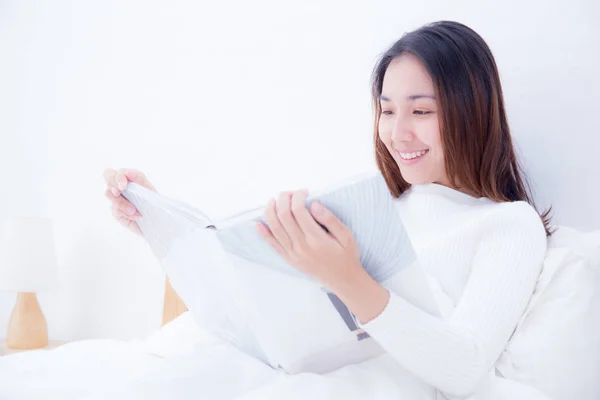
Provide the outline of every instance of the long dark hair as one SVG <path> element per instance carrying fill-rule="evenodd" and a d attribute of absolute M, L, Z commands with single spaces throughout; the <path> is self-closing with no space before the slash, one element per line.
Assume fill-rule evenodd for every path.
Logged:
<path fill-rule="evenodd" d="M 456 187 L 458 182 L 471 193 L 500 202 L 525 201 L 535 207 L 529 185 L 516 156 L 507 120 L 499 75 L 493 55 L 484 40 L 472 29 L 460 23 L 451 21 L 439 21 L 424 26 L 416 30 L 406 33 L 383 54 L 374 68 L 372 79 L 372 93 L 375 112 L 374 141 L 376 162 L 393 196 L 398 197 L 411 185 L 403 179 L 395 161 L 379 137 L 378 127 L 381 110 L 380 97 L 385 73 L 391 61 L 404 53 L 411 53 L 423 63 L 430 75 L 434 85 L 438 105 L 443 149 L 447 174 L 452 186 Z M 548 236 L 552 233 L 548 208 L 541 216 Z"/>

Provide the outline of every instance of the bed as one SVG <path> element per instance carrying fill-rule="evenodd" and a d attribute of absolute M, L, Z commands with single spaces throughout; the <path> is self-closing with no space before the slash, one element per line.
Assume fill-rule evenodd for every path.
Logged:
<path fill-rule="evenodd" d="M 282 399 L 338 399 L 353 400 L 376 399 L 440 399 L 427 385 L 409 373 L 397 374 L 399 366 L 388 354 L 359 364 L 349 365 L 323 375 L 307 373 L 292 375 L 271 368 L 219 340 L 196 324 L 184 304 L 166 279 L 164 295 L 162 327 L 148 336 L 129 341 L 107 340 L 89 340 L 72 342 L 50 351 L 29 351 L 0 358 L 0 399 L 49 399 L 74 400 L 109 399 L 113 400 L 136 399 L 152 400 L 173 399 L 179 400 L 196 399 L 247 400 Z M 555 235 L 552 246 L 558 249 L 568 247 L 571 253 L 577 249 L 577 259 L 593 260 L 594 269 L 587 260 L 578 267 L 572 262 L 564 263 L 554 256 L 548 257 L 536 291 L 538 298 L 546 292 L 551 292 L 553 297 L 536 301 L 535 318 L 529 317 L 521 327 L 524 332 L 514 338 L 503 356 L 505 366 L 518 365 L 519 358 L 530 364 L 531 339 L 539 347 L 542 342 L 553 352 L 559 345 L 569 352 L 579 348 L 582 358 L 593 350 L 588 346 L 566 347 L 570 342 L 552 342 L 556 337 L 533 335 L 536 329 L 558 331 L 556 312 L 562 312 L 558 319 L 570 318 L 569 325 L 581 333 L 589 318 L 588 310 L 592 296 L 598 297 L 591 280 L 600 262 L 600 232 L 585 237 L 578 234 Z M 568 371 L 548 370 L 553 376 L 544 382 L 517 383 L 527 381 L 530 377 L 515 377 L 511 380 L 494 375 L 487 381 L 485 390 L 477 399 L 525 399 L 530 400 L 597 399 L 600 392 L 595 374 L 599 369 L 593 366 L 572 374 Z M 581 291 L 583 282 L 588 282 L 589 298 L 573 298 L 573 290 Z M 552 398 L 531 387 L 538 387 L 557 394 Z M 590 345 L 600 343 L 597 336 L 591 335 L 587 338 Z M 579 379 L 587 371 L 591 380 Z M 561 279 L 558 273 L 568 274 Z M 548 310 L 551 318 L 544 317 Z M 582 396 L 571 396 L 576 392 Z"/>
<path fill-rule="evenodd" d="M 309 374 L 289 375 L 281 371 L 275 370 L 227 345 L 199 327 L 194 321 L 184 304 L 166 279 L 163 309 L 163 326 L 157 331 L 143 338 L 127 341 L 99 339 L 72 342 L 55 349 L 24 352 L 0 358 L 0 399 L 79 399 L 233 399 L 240 400 L 263 399 L 317 399 L 344 398 L 349 400 L 371 398 L 405 398 L 409 399 L 430 398 L 431 390 L 417 380 L 400 382 L 385 372 L 384 363 L 374 369 L 367 364 L 349 366 L 325 375 Z"/>

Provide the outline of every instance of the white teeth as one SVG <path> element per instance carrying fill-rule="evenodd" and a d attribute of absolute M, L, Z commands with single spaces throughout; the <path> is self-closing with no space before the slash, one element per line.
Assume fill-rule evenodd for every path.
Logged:
<path fill-rule="evenodd" d="M 426 149 L 425 151 L 421 151 L 410 153 L 400 153 L 400 154 L 403 159 L 407 159 L 407 160 L 422 156 L 423 155 L 426 153 Z"/>

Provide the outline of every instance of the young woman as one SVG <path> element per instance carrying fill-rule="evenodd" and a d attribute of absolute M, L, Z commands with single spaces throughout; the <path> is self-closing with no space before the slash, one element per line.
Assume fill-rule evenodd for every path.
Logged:
<path fill-rule="evenodd" d="M 372 91 L 375 108 L 374 146 L 376 162 L 391 192 L 397 199 L 401 216 L 423 267 L 438 289 L 442 318 L 433 317 L 375 282 L 360 265 L 358 250 L 351 233 L 331 212 L 315 204 L 309 209 L 305 208 L 306 191 L 286 192 L 266 206 L 265 215 L 268 225 L 256 225 L 260 233 L 292 265 L 319 280 L 342 300 L 357 318 L 362 328 L 386 350 L 387 354 L 369 365 L 387 363 L 386 373 L 395 374 L 407 385 L 414 385 L 409 398 L 544 398 L 534 389 L 496 377 L 495 367 L 531 297 L 545 257 L 547 236 L 551 233 L 546 213 L 540 216 L 534 207 L 515 154 L 505 112 L 501 86 L 495 61 L 486 43 L 475 31 L 459 23 L 441 20 L 406 34 L 384 53 L 374 70 Z M 139 214 L 119 195 L 128 180 L 150 185 L 140 172 L 106 170 L 107 195 L 112 200 L 115 218 L 139 234 L 135 221 Z M 326 233 L 315 220 L 329 229 Z"/>

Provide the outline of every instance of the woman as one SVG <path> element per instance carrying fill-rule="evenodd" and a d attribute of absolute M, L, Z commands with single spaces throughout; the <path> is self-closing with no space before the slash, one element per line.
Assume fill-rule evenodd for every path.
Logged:
<path fill-rule="evenodd" d="M 445 314 L 441 319 L 432 316 L 374 282 L 360 264 L 358 250 L 351 233 L 331 212 L 315 204 L 309 209 L 304 207 L 307 191 L 285 192 L 266 206 L 265 215 L 268 226 L 256 225 L 259 232 L 292 265 L 320 281 L 341 299 L 358 319 L 362 328 L 387 351 L 386 358 L 393 361 L 398 375 L 415 377 L 412 398 L 515 398 L 544 398 L 532 388 L 495 377 L 495 367 L 532 295 L 546 253 L 546 237 L 551 234 L 547 212 L 540 216 L 534 208 L 517 161 L 508 126 L 497 68 L 489 48 L 479 35 L 464 25 L 455 22 L 441 21 L 407 33 L 384 53 L 374 69 L 372 93 L 375 111 L 374 141 L 376 162 L 398 204 L 401 215 L 422 265 L 440 290 L 439 303 Z M 152 187 L 140 172 L 108 170 L 105 175 L 115 218 L 139 234 L 135 221 L 139 216 L 119 194 L 129 180 Z M 328 228 L 329 234 L 320 228 L 317 222 Z"/>

